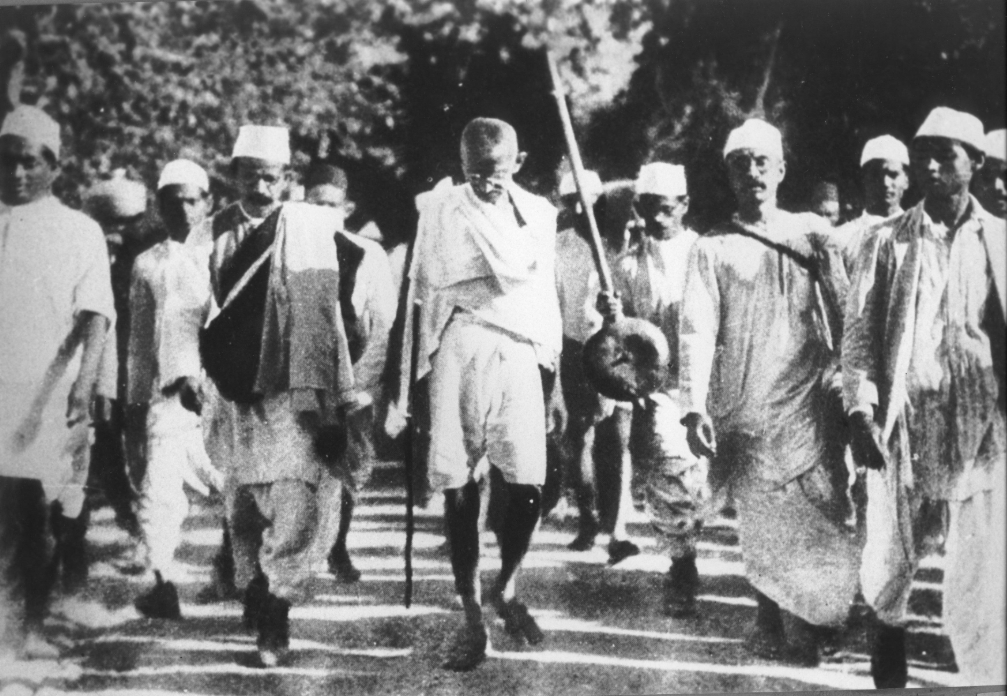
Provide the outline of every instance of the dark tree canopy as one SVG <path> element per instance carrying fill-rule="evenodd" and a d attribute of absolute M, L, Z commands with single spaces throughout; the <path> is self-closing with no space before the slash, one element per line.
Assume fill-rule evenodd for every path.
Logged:
<path fill-rule="evenodd" d="M 496 116 L 514 124 L 529 158 L 520 180 L 535 191 L 551 193 L 563 165 L 563 143 L 541 48 L 551 46 L 559 59 L 586 162 L 608 179 L 633 177 L 642 163 L 655 158 L 684 163 L 690 178 L 693 222 L 702 229 L 733 209 L 719 153 L 728 130 L 749 115 L 762 115 L 782 128 L 788 145 L 788 176 L 781 193 L 785 206 L 801 207 L 817 180 L 838 180 L 845 198 L 856 201 L 858 152 L 867 139 L 885 131 L 907 140 L 932 105 L 945 104 L 971 111 L 991 129 L 1004 126 L 1004 0 L 549 0 L 370 1 L 366 0 L 224 0 L 217 2 L 173 2 L 0 8 L 0 25 L 23 34 L 0 47 L 0 77 L 24 103 L 38 103 L 63 123 L 66 155 L 59 193 L 73 205 L 86 185 L 120 167 L 152 186 L 160 166 L 176 156 L 190 156 L 208 167 L 219 195 L 231 196 L 226 163 L 238 127 L 245 122 L 288 124 L 300 170 L 313 160 L 327 160 L 346 169 L 360 220 L 371 217 L 394 240 L 411 236 L 415 220 L 413 196 L 446 176 L 459 176 L 458 136 L 473 116 Z"/>

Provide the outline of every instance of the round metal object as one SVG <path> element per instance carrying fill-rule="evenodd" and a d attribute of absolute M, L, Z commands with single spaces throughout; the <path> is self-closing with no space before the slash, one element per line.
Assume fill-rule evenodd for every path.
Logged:
<path fill-rule="evenodd" d="M 584 345 L 583 359 L 586 376 L 600 393 L 606 397 L 622 401 L 630 401 L 641 398 L 659 389 L 665 381 L 670 357 L 670 350 L 665 336 L 656 326 L 642 319 L 624 317 L 612 322 L 607 322 L 600 331 L 591 337 Z"/>

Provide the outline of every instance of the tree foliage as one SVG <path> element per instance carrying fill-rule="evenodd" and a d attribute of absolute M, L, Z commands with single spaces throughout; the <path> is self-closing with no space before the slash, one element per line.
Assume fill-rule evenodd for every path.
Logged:
<path fill-rule="evenodd" d="M 693 220 L 702 228 L 730 213 L 732 205 L 719 152 L 729 130 L 751 115 L 763 115 L 782 129 L 788 149 L 788 176 L 780 195 L 788 206 L 799 208 L 816 182 L 824 178 L 840 181 L 845 198 L 856 200 L 860 149 L 868 138 L 887 132 L 908 141 L 930 108 L 941 103 L 979 115 L 989 129 L 1004 126 L 1004 4 L 1002 0 L 787 0 L 679 0 L 669 3 L 651 2 L 653 30 L 646 36 L 629 89 L 593 115 L 588 133 L 589 148 L 608 176 L 631 176 L 643 160 L 662 159 L 684 163 L 689 173 Z"/>
<path fill-rule="evenodd" d="M 564 145 L 541 48 L 549 45 L 558 57 L 587 164 L 608 178 L 632 177 L 645 160 L 660 159 L 684 163 L 690 176 L 693 221 L 702 228 L 727 214 L 732 207 L 719 152 L 728 130 L 749 115 L 762 114 L 783 129 L 788 145 L 789 174 L 782 196 L 793 208 L 820 177 L 838 178 L 846 194 L 855 193 L 858 151 L 866 139 L 883 131 L 908 139 L 928 109 L 939 102 L 972 111 L 992 129 L 1004 122 L 1004 0 L 438 0 L 223 0 L 0 8 L 0 25 L 25 33 L 20 99 L 43 106 L 63 123 L 66 156 L 61 195 L 73 204 L 87 184 L 120 167 L 152 185 L 162 164 L 186 155 L 208 166 L 221 193 L 228 196 L 227 155 L 242 122 L 288 124 L 299 165 L 320 157 L 346 167 L 361 217 L 373 218 L 392 239 L 409 236 L 415 219 L 412 197 L 446 175 L 459 176 L 457 142 L 462 127 L 474 115 L 498 116 L 513 122 L 530 156 L 521 182 L 542 193 L 553 190 Z M 18 56 L 9 43 L 0 53 L 0 77 L 7 81 Z"/>

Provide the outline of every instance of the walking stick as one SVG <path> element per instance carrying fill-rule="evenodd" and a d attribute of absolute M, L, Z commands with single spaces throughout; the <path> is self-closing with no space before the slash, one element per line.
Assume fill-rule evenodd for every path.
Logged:
<path fill-rule="evenodd" d="M 404 462 L 406 485 L 406 536 L 404 553 L 405 571 L 404 605 L 407 609 L 411 607 L 413 578 L 412 567 L 412 553 L 414 530 L 414 435 L 415 421 L 412 412 L 419 354 L 420 305 L 414 304 L 406 310 L 412 313 L 412 343 L 410 347 L 411 360 L 406 405 L 405 457 Z"/>

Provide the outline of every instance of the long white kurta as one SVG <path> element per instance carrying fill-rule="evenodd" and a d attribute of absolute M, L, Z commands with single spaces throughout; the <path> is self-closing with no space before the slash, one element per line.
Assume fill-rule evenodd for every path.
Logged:
<path fill-rule="evenodd" d="M 88 444 L 87 422 L 68 430 L 66 424 L 67 397 L 79 371 L 81 348 L 77 345 L 61 350 L 80 312 L 93 312 L 111 319 L 115 317 L 108 262 L 102 231 L 92 219 L 61 204 L 55 197 L 49 196 L 30 204 L 0 209 L 0 447 L 0 475 L 42 480 L 49 498 L 71 497 L 70 509 L 82 502 L 80 484 L 70 485 L 75 468 L 86 471 Z M 35 439 L 24 451 L 14 451 L 13 436 L 29 415 L 33 402 L 41 406 L 41 426 Z"/>
<path fill-rule="evenodd" d="M 202 379 L 199 351 L 199 330 L 205 322 L 211 302 L 208 246 L 197 247 L 165 240 L 139 256 L 134 264 L 130 295 L 131 320 L 127 362 L 128 366 L 127 392 L 129 404 L 147 404 L 147 466 L 140 497 L 139 518 L 149 567 L 160 571 L 169 580 L 175 579 L 174 554 L 181 540 L 181 526 L 188 512 L 188 500 L 183 488 L 185 483 L 204 494 L 208 494 L 207 482 L 220 488 L 222 478 L 212 467 L 204 446 L 200 416 L 183 408 L 178 395 L 164 396 L 161 391 L 181 378 Z"/>
<path fill-rule="evenodd" d="M 755 240 L 735 233 L 733 225 L 726 225 L 695 241 L 683 299 L 680 337 L 680 382 L 685 412 L 709 412 L 718 436 L 718 455 L 711 464 L 711 482 L 717 487 L 729 482 L 739 513 L 739 529 L 749 582 L 783 608 L 815 625 L 839 625 L 846 617 L 857 588 L 858 548 L 833 506 L 836 490 L 829 490 L 820 468 L 842 466 L 842 446 L 830 429 L 839 413 L 830 410 L 826 377 L 835 362 L 828 328 L 813 281 L 795 262 Z M 762 236 L 802 248 L 842 274 L 841 260 L 819 218 L 782 212 L 758 231 Z"/>
<path fill-rule="evenodd" d="M 968 684 L 1002 684 L 1005 674 L 1005 550 L 1005 459 L 1007 430 L 994 363 L 992 331 L 1004 332 L 1004 224 L 983 210 L 973 198 L 967 215 L 953 234 L 929 218 L 921 204 L 871 232 L 861 251 L 861 272 L 851 294 L 844 347 L 847 409 L 873 412 L 876 405 L 890 426 L 889 465 L 881 472 L 868 471 L 867 536 L 861 573 L 864 596 L 884 622 L 896 625 L 904 623 L 911 582 L 921 555 L 946 537 L 943 618 L 961 674 Z M 949 511 L 946 531 L 932 511 L 946 504 Z M 890 385 L 897 380 L 903 385 L 899 390 Z"/>

